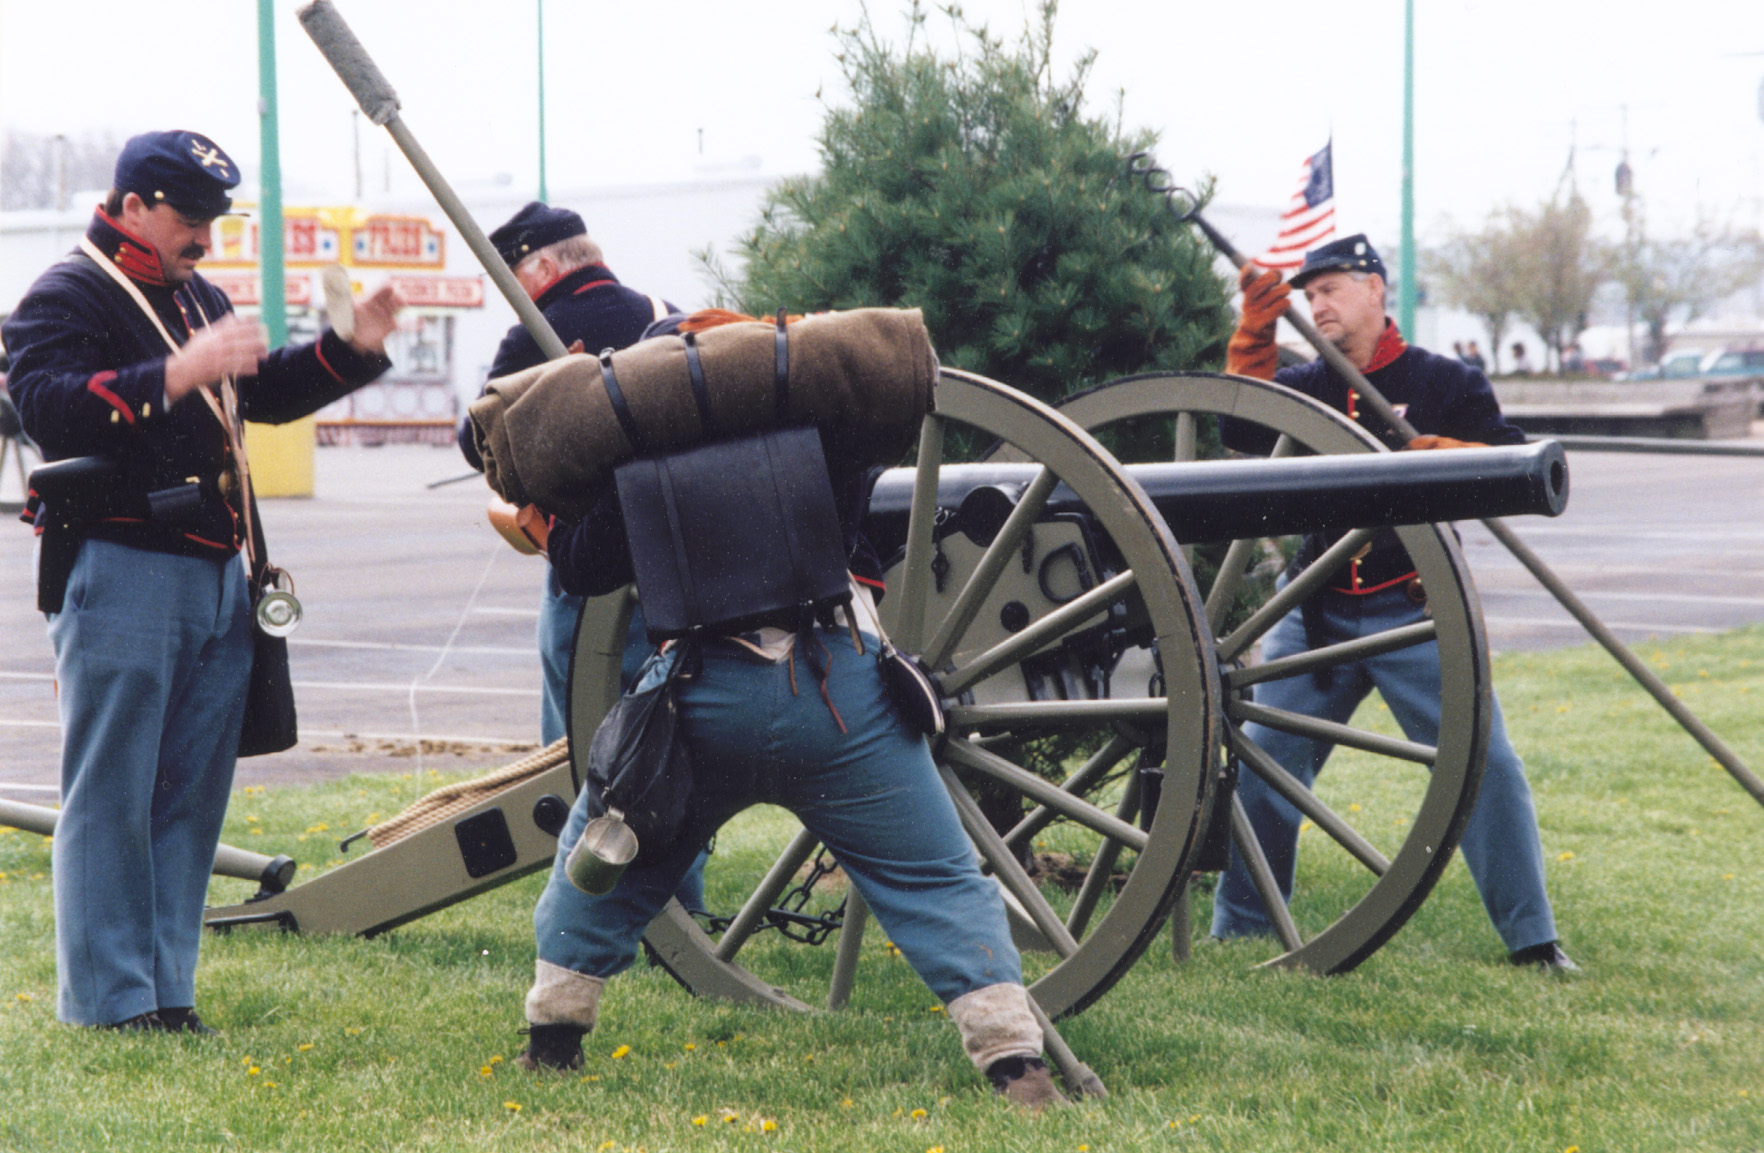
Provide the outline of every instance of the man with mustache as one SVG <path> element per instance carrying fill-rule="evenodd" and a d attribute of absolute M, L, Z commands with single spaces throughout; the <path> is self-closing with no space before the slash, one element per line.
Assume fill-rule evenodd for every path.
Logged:
<path fill-rule="evenodd" d="M 1240 278 L 1245 295 L 1242 317 L 1228 347 L 1227 371 L 1283 384 L 1361 420 L 1358 398 L 1323 360 L 1280 369 L 1273 333 L 1295 287 L 1304 291 L 1316 326 L 1421 435 L 1405 443 L 1374 421 L 1367 426 L 1393 449 L 1419 450 L 1524 443 L 1524 433 L 1506 421 L 1485 375 L 1470 366 L 1408 345 L 1385 311 L 1385 265 L 1362 233 L 1312 249 L 1288 285 L 1274 272 L 1246 265 Z M 1561 948 L 1545 884 L 1541 845 L 1529 786 L 1494 700 L 1486 767 L 1476 803 L 1459 847 L 1512 963 L 1560 973 L 1579 969 Z M 1268 661 L 1419 622 L 1426 617 L 1426 595 L 1407 553 L 1387 529 L 1321 589 L 1274 627 L 1263 641 L 1262 660 Z M 1257 685 L 1255 701 L 1288 712 L 1344 723 L 1375 687 L 1411 741 L 1438 743 L 1441 672 L 1437 644 L 1431 642 Z M 1300 817 L 1296 809 L 1254 773 L 1240 773 L 1237 790 L 1285 898 L 1292 894 Z M 1272 935 L 1274 929 L 1236 848 L 1216 890 L 1212 936 Z M 1334 746 L 1326 742 L 1250 723 L 1244 733 L 1309 788 Z M 1294 566 L 1313 560 L 1334 541 L 1316 533 L 1307 537 Z M 1252 444 L 1228 421 L 1222 433 L 1229 447 L 1266 451 L 1271 444 Z"/>
<path fill-rule="evenodd" d="M 57 935 L 58 1017 L 71 1025 L 211 1034 L 194 1009 L 194 979 L 206 892 L 238 753 L 254 647 L 248 563 L 267 564 L 244 454 L 241 419 L 278 424 L 304 417 L 377 377 L 391 365 L 383 350 L 402 302 L 388 286 L 359 303 L 351 340 L 328 330 L 314 343 L 269 350 L 263 326 L 234 317 L 230 300 L 195 270 L 212 246 L 212 222 L 229 211 L 239 168 L 215 143 L 198 133 L 171 130 L 134 136 L 121 149 L 111 190 L 78 248 L 36 280 L 3 327 L 13 367 L 8 381 L 25 428 L 47 458 L 102 457 L 112 471 L 89 500 L 103 507 L 77 526 L 78 545 L 67 568 L 41 548 L 39 597 L 55 652 L 62 741 L 61 806 L 52 860 Z M 60 511 L 36 499 L 29 511 L 40 534 Z"/>

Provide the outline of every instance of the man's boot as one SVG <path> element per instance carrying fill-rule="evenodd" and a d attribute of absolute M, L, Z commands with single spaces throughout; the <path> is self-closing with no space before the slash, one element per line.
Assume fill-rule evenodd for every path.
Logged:
<path fill-rule="evenodd" d="M 594 1027 L 605 979 L 582 974 L 538 959 L 535 980 L 525 1000 L 529 1045 L 514 1059 L 523 1069 L 535 1072 L 543 1070 L 569 1071 L 584 1067 L 582 1040 Z"/>

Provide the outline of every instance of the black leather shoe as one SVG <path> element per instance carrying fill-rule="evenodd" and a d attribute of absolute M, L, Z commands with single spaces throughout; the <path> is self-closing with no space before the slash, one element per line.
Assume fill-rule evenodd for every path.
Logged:
<path fill-rule="evenodd" d="M 529 1046 L 514 1059 L 522 1068 L 532 1072 L 544 1070 L 569 1071 L 582 1068 L 584 1064 L 582 1040 L 589 1030 L 583 1027 L 566 1024 L 548 1024 L 528 1026 Z"/>
<path fill-rule="evenodd" d="M 1581 969 L 1561 948 L 1558 941 L 1551 941 L 1513 951 L 1509 956 L 1510 962 L 1517 966 L 1534 965 L 1546 972 L 1579 973 Z"/>
<path fill-rule="evenodd" d="M 137 1015 L 124 1020 L 99 1026 L 100 1028 L 116 1031 L 164 1031 L 164 1026 L 155 1013 L 151 1012 Z"/>
<path fill-rule="evenodd" d="M 162 1008 L 156 1012 L 160 1028 L 167 1032 L 178 1033 L 187 1033 L 205 1036 L 218 1036 L 218 1031 L 204 1023 L 193 1008 Z"/>

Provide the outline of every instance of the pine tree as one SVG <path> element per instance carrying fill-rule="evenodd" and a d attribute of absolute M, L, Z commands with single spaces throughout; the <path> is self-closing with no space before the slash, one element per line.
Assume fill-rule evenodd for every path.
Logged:
<path fill-rule="evenodd" d="M 947 9 L 962 48 L 947 60 L 922 42 L 925 9 L 914 0 L 904 49 L 883 44 L 867 17 L 855 28 L 834 31 L 852 106 L 830 108 L 819 140 L 824 172 L 785 182 L 769 195 L 755 228 L 738 243 L 743 266 L 738 276 L 721 276 L 726 299 L 750 314 L 877 306 L 920 307 L 943 364 L 996 378 L 1049 402 L 1128 373 L 1218 366 L 1232 323 L 1227 286 L 1215 271 L 1211 249 L 1126 172 L 1126 156 L 1151 144 L 1149 133 L 1125 137 L 1118 126 L 1084 114 L 1084 83 L 1094 55 L 1085 55 L 1064 82 L 1053 79 L 1050 52 L 1055 3 L 1045 0 L 1039 20 L 1015 46 L 965 22 L 957 8 Z"/>

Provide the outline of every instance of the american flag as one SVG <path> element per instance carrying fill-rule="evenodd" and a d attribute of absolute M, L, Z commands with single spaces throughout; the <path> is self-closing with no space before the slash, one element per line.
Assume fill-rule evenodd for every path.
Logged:
<path fill-rule="evenodd" d="M 1280 219 L 1280 229 L 1271 246 L 1253 262 L 1266 268 L 1286 270 L 1300 268 L 1306 251 L 1335 233 L 1331 152 L 1332 142 L 1304 161 L 1296 191 Z"/>

